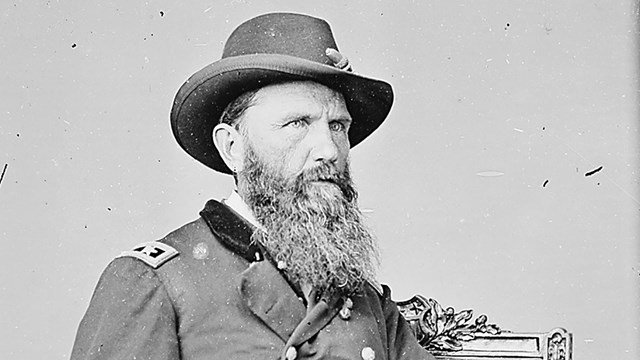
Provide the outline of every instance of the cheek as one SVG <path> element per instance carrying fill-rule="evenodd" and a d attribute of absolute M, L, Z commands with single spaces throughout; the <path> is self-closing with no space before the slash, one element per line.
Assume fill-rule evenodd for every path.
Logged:
<path fill-rule="evenodd" d="M 349 139 L 347 135 L 342 135 L 335 139 L 336 148 L 337 146 L 339 154 L 341 160 L 345 159 L 348 157 L 350 150 L 350 144 Z"/>
<path fill-rule="evenodd" d="M 292 150 L 290 148 L 292 147 L 291 142 L 289 139 L 278 138 L 274 136 L 265 136 L 262 134 L 256 134 L 252 133 L 248 138 L 248 143 L 263 162 L 271 168 L 281 169 L 286 162 L 288 157 Z"/>
<path fill-rule="evenodd" d="M 267 146 L 263 152 L 262 157 L 269 167 L 286 177 L 298 174 L 304 167 L 308 154 L 303 151 L 302 147 L 287 142 L 283 142 L 275 146 Z"/>
<path fill-rule="evenodd" d="M 280 159 L 283 169 L 287 175 L 296 175 L 300 173 L 305 167 L 308 161 L 309 157 L 309 151 L 300 146 L 290 146 L 282 153 Z"/>

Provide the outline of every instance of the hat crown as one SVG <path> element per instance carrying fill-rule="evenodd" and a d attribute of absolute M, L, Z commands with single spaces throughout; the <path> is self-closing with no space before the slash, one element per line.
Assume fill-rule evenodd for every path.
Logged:
<path fill-rule="evenodd" d="M 225 45 L 222 58 L 258 54 L 275 54 L 292 56 L 332 66 L 332 61 L 326 54 L 326 48 L 338 49 L 328 23 L 321 19 L 302 14 L 286 13 L 272 13 L 256 17 L 245 22 L 237 27 L 229 37 Z"/>

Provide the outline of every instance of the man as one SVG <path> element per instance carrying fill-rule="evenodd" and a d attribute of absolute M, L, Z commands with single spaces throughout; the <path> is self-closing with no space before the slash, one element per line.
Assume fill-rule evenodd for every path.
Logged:
<path fill-rule="evenodd" d="M 260 16 L 243 23 L 231 34 L 225 46 L 222 58 L 196 73 L 178 91 L 171 114 L 172 131 L 182 148 L 206 166 L 234 177 L 237 188 L 225 202 L 209 201 L 197 220 L 182 227 L 158 241 L 141 244 L 113 261 L 104 272 L 80 326 L 71 359 L 368 359 L 431 359 L 430 355 L 418 345 L 410 329 L 391 300 L 389 289 L 378 284 L 374 276 L 378 258 L 375 240 L 363 222 L 349 174 L 348 151 L 374 131 L 388 115 L 394 97 L 389 84 L 352 73 L 347 59 L 339 52 L 327 22 L 306 15 L 277 13 Z"/>

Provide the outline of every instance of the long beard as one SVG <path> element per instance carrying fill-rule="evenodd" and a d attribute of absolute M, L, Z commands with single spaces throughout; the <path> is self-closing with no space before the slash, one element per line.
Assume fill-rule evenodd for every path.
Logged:
<path fill-rule="evenodd" d="M 332 163 L 325 163 L 292 179 L 287 179 L 276 169 L 272 169 L 262 162 L 252 148 L 248 147 L 244 170 L 238 174 L 241 193 L 257 219 L 263 226 L 265 231 L 256 231 L 251 239 L 262 244 L 277 263 L 285 266 L 284 272 L 290 281 L 300 286 L 309 285 L 320 294 L 329 287 L 344 295 L 355 293 L 366 280 L 375 281 L 375 274 L 379 259 L 376 241 L 364 224 L 362 215 L 357 205 L 357 195 L 347 169 L 341 174 Z"/>

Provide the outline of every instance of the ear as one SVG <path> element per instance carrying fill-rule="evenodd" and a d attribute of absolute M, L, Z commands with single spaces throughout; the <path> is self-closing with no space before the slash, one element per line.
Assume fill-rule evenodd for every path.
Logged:
<path fill-rule="evenodd" d="M 232 126 L 225 123 L 217 124 L 213 131 L 213 141 L 221 157 L 227 166 L 232 172 L 236 173 L 242 170 L 243 166 L 244 153 L 243 138 L 242 134 Z"/>

